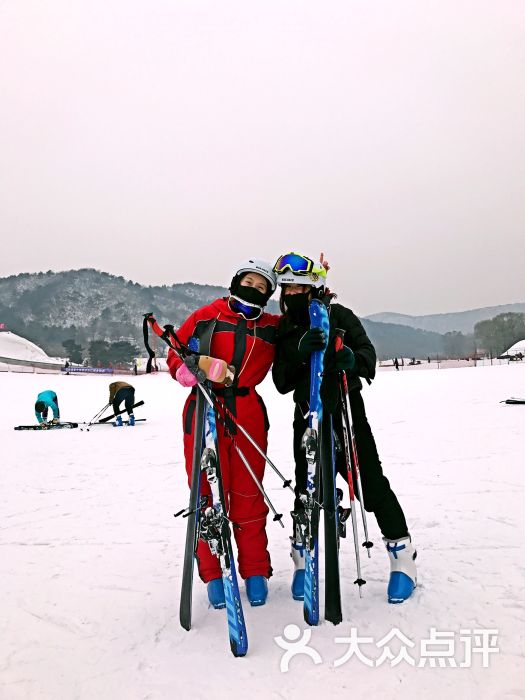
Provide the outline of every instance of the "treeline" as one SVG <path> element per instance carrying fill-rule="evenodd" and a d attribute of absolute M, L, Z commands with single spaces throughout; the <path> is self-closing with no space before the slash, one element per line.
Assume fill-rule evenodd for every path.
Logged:
<path fill-rule="evenodd" d="M 73 339 L 68 339 L 62 342 L 64 353 L 70 362 L 77 364 L 88 363 L 92 366 L 101 366 L 105 367 L 111 365 L 131 364 L 141 353 L 136 345 L 127 341 L 110 342 L 97 340 L 89 342 L 86 348 L 83 347 Z"/>
<path fill-rule="evenodd" d="M 475 325 L 474 334 L 481 347 L 492 357 L 498 357 L 504 353 L 517 342 L 525 339 L 525 313 L 502 313 L 492 319 L 479 322 Z"/>

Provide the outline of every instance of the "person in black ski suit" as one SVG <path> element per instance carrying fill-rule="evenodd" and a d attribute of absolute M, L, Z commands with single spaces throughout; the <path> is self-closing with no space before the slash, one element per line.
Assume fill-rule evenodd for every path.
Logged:
<path fill-rule="evenodd" d="M 387 596 L 391 603 L 401 602 L 410 596 L 416 584 L 415 551 L 411 541 L 403 511 L 396 496 L 383 472 L 376 445 L 367 417 L 361 393 L 361 377 L 370 383 L 375 378 L 376 358 L 375 350 L 361 322 L 351 310 L 331 301 L 334 296 L 325 287 L 327 263 L 316 264 L 310 258 L 294 252 L 280 256 L 274 267 L 281 290 L 280 306 L 283 314 L 278 329 L 276 353 L 273 368 L 273 380 L 280 393 L 294 392 L 295 410 L 293 427 L 295 468 L 296 479 L 294 513 L 299 513 L 304 508 L 300 496 L 306 492 L 307 462 L 301 439 L 308 425 L 310 378 L 310 357 L 312 352 L 326 347 L 321 395 L 324 412 L 332 415 L 334 431 L 340 445 L 344 445 L 339 387 L 339 375 L 342 370 L 346 372 L 353 425 L 355 433 L 365 510 L 375 514 L 390 558 L 391 572 Z M 292 593 L 296 600 L 304 599 L 304 545 L 298 538 L 298 531 L 294 523 L 291 554 L 295 565 Z M 315 297 L 329 306 L 330 332 L 328 339 L 320 328 L 310 328 L 309 303 Z M 344 448 L 336 453 L 336 468 L 346 481 L 348 477 Z M 344 330 L 344 346 L 336 352 L 335 346 L 336 329 Z"/>

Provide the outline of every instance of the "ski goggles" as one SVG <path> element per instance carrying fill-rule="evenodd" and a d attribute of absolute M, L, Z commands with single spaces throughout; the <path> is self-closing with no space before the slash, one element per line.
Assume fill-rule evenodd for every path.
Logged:
<path fill-rule="evenodd" d="M 282 274 L 287 271 L 289 271 L 297 275 L 307 275 L 311 273 L 314 267 L 314 261 L 307 257 L 296 253 L 286 253 L 288 254 L 281 255 L 276 262 L 273 268 L 274 272 L 278 274 Z"/>
<path fill-rule="evenodd" d="M 228 303 L 232 311 L 240 315 L 247 320 L 255 320 L 259 318 L 263 311 L 261 306 L 249 304 L 234 295 L 229 296 Z"/>

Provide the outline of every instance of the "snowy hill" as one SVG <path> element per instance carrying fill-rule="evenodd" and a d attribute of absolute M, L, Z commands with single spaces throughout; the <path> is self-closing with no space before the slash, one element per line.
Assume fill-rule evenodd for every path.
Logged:
<path fill-rule="evenodd" d="M 196 308 L 225 293 L 224 288 L 188 283 L 157 287 L 145 287 L 120 277 L 91 269 L 83 269 L 75 271 L 25 274 L 0 279 L 0 319 L 9 328 L 43 346 L 48 352 L 63 354 L 62 341 L 70 338 L 84 345 L 92 339 L 112 341 L 127 340 L 142 345 L 142 318 L 144 313 L 153 312 L 165 323 L 179 324 Z"/>
<path fill-rule="evenodd" d="M 497 306 L 481 308 L 460 312 L 414 316 L 391 312 L 382 312 L 366 316 L 368 320 L 384 323 L 398 324 L 424 330 L 436 332 L 442 334 L 453 331 L 459 331 L 465 334 L 469 334 L 473 332 L 475 324 L 480 321 L 492 319 L 499 314 L 508 312 L 517 313 L 525 313 L 525 303 L 516 303 Z"/>
<path fill-rule="evenodd" d="M 142 315 L 150 311 L 157 315 L 162 324 L 169 323 L 178 326 L 192 311 L 227 292 L 226 288 L 188 283 L 178 283 L 171 286 L 144 286 L 107 273 L 91 269 L 53 273 L 24 274 L 0 279 L 0 322 L 5 322 L 8 328 L 40 345 L 50 354 L 64 355 L 63 341 L 71 339 L 86 348 L 90 340 L 129 341 L 142 347 Z M 441 336 L 401 325 L 383 324 L 365 320 L 365 326 L 381 358 L 403 355 L 424 357 L 441 353 L 443 349 Z M 271 300 L 267 310 L 273 313 L 279 313 L 277 301 Z"/>
<path fill-rule="evenodd" d="M 401 605 L 389 606 L 386 601 L 388 562 L 374 518 L 369 516 L 370 535 L 375 544 L 371 560 L 363 560 L 363 599 L 358 597 L 351 539 L 341 541 L 344 622 L 336 627 L 324 622 L 313 630 L 303 623 L 301 605 L 290 599 L 291 566 L 289 551 L 291 497 L 269 470 L 264 485 L 284 518 L 286 531 L 269 521 L 268 532 L 274 573 L 267 606 L 251 609 L 243 596 L 250 646 L 247 658 L 234 660 L 229 649 L 224 611 L 209 610 L 204 586 L 197 577 L 194 586 L 194 628 L 186 633 L 177 621 L 186 522 L 172 514 L 187 504 L 188 490 L 182 457 L 181 410 L 186 393 L 166 375 L 138 376 L 133 381 L 145 405 L 137 415 L 149 419 L 135 428 L 96 427 L 88 431 L 14 432 L 13 425 L 33 421 L 33 398 L 48 385 L 28 375 L 0 376 L 3 390 L 11 399 L 0 404 L 0 437 L 4 454 L 0 503 L 0 596 L 2 603 L 0 646 L 0 697 L 4 700 L 115 700 L 169 700 L 185 693 L 194 698 L 293 698 L 315 700 L 335 694 L 360 700 L 436 699 L 517 700 L 525 696 L 523 553 L 525 474 L 523 468 L 523 430 L 525 407 L 498 404 L 507 395 L 525 395 L 525 362 L 492 367 L 419 372 L 384 372 L 363 392 L 385 470 L 405 510 L 418 555 L 419 585 L 412 599 Z M 107 380 L 100 377 L 53 377 L 64 420 L 88 420 L 107 400 Z M 271 425 L 269 454 L 285 475 L 292 475 L 292 399 L 278 395 L 267 381 L 260 390 L 268 406 Z M 284 652 L 273 639 L 284 635 L 288 624 L 311 636 L 309 646 L 317 652 L 319 663 L 304 655 L 294 656 L 286 673 L 280 670 Z M 364 657 L 345 660 L 353 628 L 362 640 L 359 649 Z M 482 653 L 484 633 L 499 651 Z"/>
<path fill-rule="evenodd" d="M 9 369 L 16 369 L 21 372 L 25 368 L 31 371 L 35 368 L 42 370 L 59 370 L 64 364 L 64 360 L 60 358 L 54 358 L 50 357 L 38 346 L 22 337 L 8 331 L 0 331 L 0 371 L 6 371 Z"/>

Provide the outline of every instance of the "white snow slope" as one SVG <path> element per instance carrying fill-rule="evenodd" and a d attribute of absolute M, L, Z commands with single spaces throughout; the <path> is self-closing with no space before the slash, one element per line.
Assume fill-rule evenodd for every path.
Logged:
<path fill-rule="evenodd" d="M 291 600 L 289 542 L 291 497 L 270 470 L 264 482 L 279 511 L 285 513 L 286 531 L 270 520 L 268 530 L 274 571 L 267 606 L 251 609 L 242 588 L 250 647 L 247 657 L 236 660 L 229 651 L 225 614 L 208 608 L 205 585 L 195 576 L 193 629 L 187 633 L 178 624 L 178 606 L 186 522 L 172 514 L 187 504 L 188 490 L 182 461 L 180 412 L 186 393 L 167 374 L 133 377 L 138 397 L 147 402 L 136 414 L 148 420 L 134 428 L 93 427 L 90 431 L 14 432 L 14 425 L 34 422 L 33 403 L 38 392 L 51 387 L 57 391 L 63 420 L 89 420 L 106 401 L 109 380 L 105 377 L 1 375 L 0 437 L 3 456 L 0 498 L 0 700 L 42 699 L 51 700 L 160 700 L 185 696 L 199 698 L 321 698 L 338 695 L 355 698 L 525 698 L 524 587 L 525 406 L 506 406 L 498 401 L 512 395 L 525 395 L 525 366 L 518 364 L 451 371 L 383 373 L 363 392 L 385 470 L 405 510 L 418 552 L 419 586 L 411 599 L 402 605 L 387 605 L 388 562 L 374 517 L 369 515 L 370 534 L 375 544 L 370 561 L 362 559 L 365 584 L 361 600 L 356 589 L 352 539 L 343 540 L 341 548 L 344 620 L 337 628 L 326 622 L 311 630 L 303 622 L 301 604 Z M 293 475 L 291 444 L 292 397 L 279 397 L 267 380 L 261 390 L 271 413 L 270 455 L 285 474 Z M 311 634 L 310 645 L 320 656 L 321 664 L 304 655 L 294 656 L 286 673 L 279 669 L 284 651 L 274 641 L 290 623 Z M 434 666 L 420 667 L 421 647 L 434 628 L 448 637 L 458 667 L 439 666 L 434 646 Z M 499 652 L 489 653 L 487 668 L 478 652 L 468 662 L 467 645 L 477 646 L 472 630 L 496 629 Z M 340 662 L 349 646 L 335 641 L 350 635 L 352 626 L 371 642 L 359 647 L 371 666 L 356 657 Z M 390 643 L 383 637 L 395 630 Z"/>

